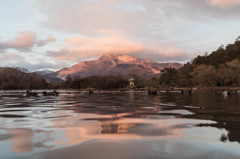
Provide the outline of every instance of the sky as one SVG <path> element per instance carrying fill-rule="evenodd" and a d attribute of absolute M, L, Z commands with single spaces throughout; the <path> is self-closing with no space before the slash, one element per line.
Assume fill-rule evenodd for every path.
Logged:
<path fill-rule="evenodd" d="M 210 53 L 215 50 L 221 45 L 226 45 L 234 42 L 237 37 L 240 36 L 240 0 L 20 0 L 0 0 L 0 67 L 21 67 L 26 68 L 30 71 L 43 70 L 47 69 L 56 70 L 67 67 L 82 61 L 95 59 L 105 53 L 128 54 L 138 58 L 153 60 L 157 62 L 177 62 L 184 63 L 189 61 L 198 55 L 202 55 L 206 52 Z"/>

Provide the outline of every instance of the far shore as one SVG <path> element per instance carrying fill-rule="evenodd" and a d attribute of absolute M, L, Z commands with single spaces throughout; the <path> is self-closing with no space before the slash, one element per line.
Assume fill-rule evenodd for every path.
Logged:
<path fill-rule="evenodd" d="M 236 91 L 240 90 L 240 87 L 192 87 L 194 88 L 188 87 L 172 87 L 167 90 L 182 91 L 189 90 L 196 91 L 200 91 L 198 92 L 205 91 Z"/>
<path fill-rule="evenodd" d="M 131 89 L 127 88 L 117 89 L 97 89 L 93 88 L 75 89 L 60 89 L 62 88 L 56 89 L 18 89 L 0 89 L 0 91 L 24 91 L 28 90 L 33 91 L 39 91 L 37 92 L 44 91 L 51 91 L 55 90 L 60 91 L 79 91 L 86 92 L 84 91 L 102 92 L 126 92 L 130 91 L 139 92 L 146 92 L 150 90 L 152 90 L 162 92 L 170 92 L 185 91 L 202 92 L 206 92 L 231 91 L 236 91 L 236 92 L 240 90 L 240 87 L 166 87 L 158 88 L 150 87 L 147 87 L 143 88 L 135 88 Z"/>

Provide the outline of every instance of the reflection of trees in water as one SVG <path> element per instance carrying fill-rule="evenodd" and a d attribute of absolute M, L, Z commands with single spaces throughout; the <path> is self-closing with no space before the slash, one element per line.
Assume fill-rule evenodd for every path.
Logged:
<path fill-rule="evenodd" d="M 193 115 L 184 115 L 183 117 L 187 118 L 198 119 L 217 121 L 217 124 L 210 124 L 206 125 L 202 124 L 197 126 L 209 126 L 214 127 L 228 131 L 227 138 L 224 135 L 220 137 L 220 141 L 225 141 L 227 139 L 232 142 L 236 141 L 240 143 L 240 115 L 239 111 L 240 105 L 239 97 L 240 97 L 238 94 L 234 94 L 228 98 L 226 100 L 223 96 L 222 93 L 211 93 L 207 92 L 209 93 L 195 93 L 191 96 L 183 96 L 177 93 L 165 94 L 161 97 L 161 100 L 165 102 L 172 102 L 176 103 L 177 107 L 171 107 L 163 108 L 168 110 L 180 108 L 190 111 L 194 113 Z M 194 106 L 192 107 L 184 107 L 186 106 Z"/>
<path fill-rule="evenodd" d="M 130 90 L 129 95 L 129 99 L 130 103 L 133 103 L 135 100 L 134 91 L 132 90 Z"/>
<path fill-rule="evenodd" d="M 240 131 L 240 124 L 238 123 L 233 123 L 226 122 L 226 123 L 222 124 L 224 123 L 208 124 L 201 124 L 196 126 L 204 127 L 208 126 L 213 127 L 220 129 L 224 129 L 229 133 L 225 134 L 222 134 L 221 138 L 220 136 L 220 141 L 225 142 L 228 140 L 228 141 L 232 142 L 236 142 L 240 143 L 240 135 L 239 137 Z"/>
<path fill-rule="evenodd" d="M 240 144 L 240 135 L 239 137 L 240 132 L 240 128 L 239 124 L 236 126 L 231 126 L 230 124 L 225 127 L 225 128 L 228 132 L 228 137 L 229 141 L 234 142 L 234 141 L 238 141 Z"/>

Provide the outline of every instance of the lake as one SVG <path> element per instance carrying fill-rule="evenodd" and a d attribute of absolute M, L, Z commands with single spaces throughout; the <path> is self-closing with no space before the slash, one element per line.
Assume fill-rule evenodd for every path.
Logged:
<path fill-rule="evenodd" d="M 145 92 L 111 92 L 103 91 L 90 94 L 87 92 L 61 90 L 58 97 L 43 96 L 35 97 L 27 97 L 24 95 L 25 91 L 0 91 L 0 159 L 23 159 L 27 158 L 42 159 L 66 159 L 153 159 L 208 158 L 212 159 L 231 158 L 240 158 L 240 94 L 234 93 L 225 98 L 222 93 L 199 93 L 195 92 L 191 95 L 183 95 L 179 92 L 162 92 L 155 96 L 150 96 Z"/>

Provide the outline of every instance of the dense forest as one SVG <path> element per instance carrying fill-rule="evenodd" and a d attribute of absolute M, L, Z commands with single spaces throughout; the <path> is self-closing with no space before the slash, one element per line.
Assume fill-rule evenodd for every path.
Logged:
<path fill-rule="evenodd" d="M 197 57 L 190 62 L 186 64 L 178 70 L 171 68 L 166 68 L 163 72 L 159 79 L 159 84 L 163 86 L 189 87 L 196 86 L 200 87 L 204 86 L 211 87 L 233 87 L 240 86 L 240 37 L 238 37 L 234 44 L 230 44 L 225 47 L 225 49 L 223 45 L 219 47 L 216 51 L 214 51 L 209 55 L 206 53 L 202 56 Z"/>
<path fill-rule="evenodd" d="M 82 78 L 79 77 L 71 78 L 71 76 L 67 76 L 65 81 L 62 83 L 61 87 L 67 89 L 84 89 L 88 88 L 101 89 L 114 89 L 127 88 L 128 86 L 128 80 L 127 80 L 121 76 L 93 76 Z"/>
<path fill-rule="evenodd" d="M 11 68 L 7 67 L 5 68 L 0 68 L 0 89 L 22 89 L 42 89 L 49 88 L 51 84 L 48 84 L 45 79 L 40 78 L 36 73 L 28 73 L 26 69 L 18 68 Z"/>

